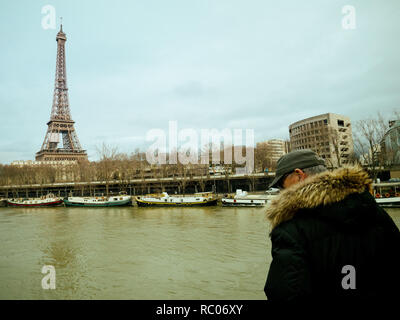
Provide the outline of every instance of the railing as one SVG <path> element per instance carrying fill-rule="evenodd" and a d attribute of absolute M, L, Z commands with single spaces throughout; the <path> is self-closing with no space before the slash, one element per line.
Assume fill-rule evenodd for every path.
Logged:
<path fill-rule="evenodd" d="M 57 148 L 59 149 L 45 149 L 41 150 L 38 152 L 37 153 L 49 152 L 56 153 L 84 153 L 87 151 L 85 150 L 75 150 L 67 149 L 63 149 Z"/>

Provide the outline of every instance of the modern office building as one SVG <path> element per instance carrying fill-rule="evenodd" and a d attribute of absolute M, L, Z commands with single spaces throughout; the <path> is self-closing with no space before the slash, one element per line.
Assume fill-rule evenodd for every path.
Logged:
<path fill-rule="evenodd" d="M 289 126 L 289 130 L 291 150 L 310 149 L 314 151 L 326 161 L 326 165 L 331 168 L 336 168 L 349 163 L 353 154 L 354 149 L 353 145 L 352 130 L 350 118 L 340 115 L 331 113 L 327 113 L 297 121 Z"/>

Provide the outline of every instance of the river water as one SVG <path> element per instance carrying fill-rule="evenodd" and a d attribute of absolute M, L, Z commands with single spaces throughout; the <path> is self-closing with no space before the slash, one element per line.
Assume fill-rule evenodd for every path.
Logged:
<path fill-rule="evenodd" d="M 110 208 L 0 208 L 0 299 L 265 299 L 263 289 L 271 259 L 270 251 L 271 245 L 268 235 L 269 226 L 263 208 L 225 208 L 216 206 L 204 208 L 140 208 L 134 207 Z M 54 266 L 56 273 L 56 289 L 43 290 L 41 279 L 47 275 L 41 273 L 43 265 Z M 400 228 L 400 209 L 389 209 L 388 212 Z"/>

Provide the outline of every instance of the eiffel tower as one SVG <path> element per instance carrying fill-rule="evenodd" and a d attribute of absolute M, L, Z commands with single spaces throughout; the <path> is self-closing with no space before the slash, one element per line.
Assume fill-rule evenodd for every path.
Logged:
<path fill-rule="evenodd" d="M 62 29 L 62 23 L 60 29 L 56 37 L 57 45 L 57 57 L 56 66 L 55 85 L 52 109 L 47 131 L 45 138 L 40 151 L 36 153 L 36 161 L 87 160 L 87 152 L 81 148 L 74 126 L 74 122 L 71 118 L 69 105 L 68 94 L 66 71 L 65 48 L 66 36 Z M 60 134 L 62 138 L 62 147 L 57 146 L 60 142 Z"/>

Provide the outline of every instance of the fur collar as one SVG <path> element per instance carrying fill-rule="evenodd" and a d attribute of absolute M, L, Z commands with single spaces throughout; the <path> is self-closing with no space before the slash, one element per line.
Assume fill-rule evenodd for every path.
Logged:
<path fill-rule="evenodd" d="M 289 188 L 282 191 L 278 197 L 273 200 L 267 209 L 267 216 L 271 223 L 271 230 L 281 223 L 288 220 L 292 219 L 294 215 L 299 209 L 306 208 L 314 208 L 321 205 L 326 205 L 338 202 L 342 200 L 352 193 L 361 193 L 367 190 L 372 191 L 372 181 L 366 172 L 360 167 L 356 166 L 354 167 L 345 167 L 330 171 L 323 172 L 309 177 L 303 181 L 294 185 Z"/>

